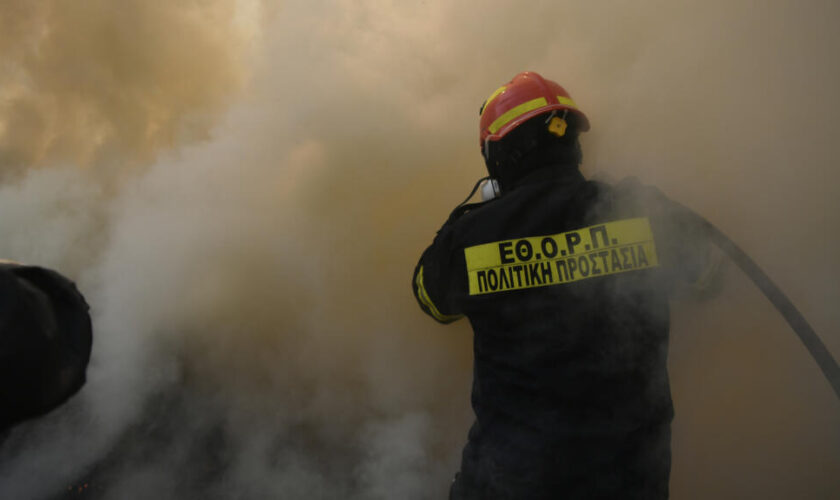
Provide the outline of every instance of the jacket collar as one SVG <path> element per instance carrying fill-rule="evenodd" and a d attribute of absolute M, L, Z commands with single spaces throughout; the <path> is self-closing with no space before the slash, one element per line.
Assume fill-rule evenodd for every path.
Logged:
<path fill-rule="evenodd" d="M 548 165 L 537 168 L 515 181 L 511 189 L 515 189 L 518 187 L 537 183 L 554 182 L 565 184 L 575 184 L 586 181 L 585 179 L 577 166 L 563 165 Z"/>

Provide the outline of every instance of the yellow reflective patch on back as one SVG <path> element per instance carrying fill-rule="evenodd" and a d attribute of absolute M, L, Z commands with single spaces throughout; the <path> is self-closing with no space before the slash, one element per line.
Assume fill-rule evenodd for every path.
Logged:
<path fill-rule="evenodd" d="M 545 286 L 559 285 L 596 277 L 650 268 L 659 266 L 654 239 L 648 218 L 633 218 L 604 223 L 553 235 L 529 237 L 488 243 L 465 248 L 465 253 L 470 295 L 476 295 Z"/>
<path fill-rule="evenodd" d="M 498 118 L 488 127 L 490 132 L 494 134 L 505 125 L 511 121 L 528 112 L 541 107 L 547 106 L 547 100 L 542 97 L 528 101 L 513 108 L 504 113 Z"/>

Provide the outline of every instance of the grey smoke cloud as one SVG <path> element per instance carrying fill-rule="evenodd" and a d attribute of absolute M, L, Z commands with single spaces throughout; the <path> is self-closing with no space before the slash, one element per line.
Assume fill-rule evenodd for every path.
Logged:
<path fill-rule="evenodd" d="M 477 108 L 488 94 L 519 71 L 533 69 L 561 82 L 590 117 L 594 128 L 584 137 L 585 173 L 616 179 L 635 174 L 704 214 L 738 242 L 780 283 L 836 355 L 840 352 L 836 248 L 840 215 L 835 170 L 839 72 L 835 59 L 837 6 L 828 1 L 702 4 L 587 2 L 480 3 L 286 2 L 280 4 L 220 1 L 179 5 L 167 2 L 87 3 L 84 9 L 59 2 L 5 2 L 1 9 L 0 58 L 12 70 L 0 78 L 0 256 L 55 267 L 76 278 L 92 305 L 96 336 L 89 385 L 61 411 L 14 433 L 0 452 L 0 496 L 30 498 L 63 491 L 99 463 L 94 483 L 101 498 L 226 498 L 233 495 L 298 498 L 443 498 L 469 423 L 470 339 L 468 324 L 440 327 L 421 315 L 407 286 L 416 258 L 447 214 L 483 172 L 477 145 Z M 724 296 L 704 304 L 677 303 L 673 315 L 671 368 L 676 409 L 672 498 L 831 498 L 836 491 L 840 406 L 797 339 L 750 283 L 733 271 Z"/>

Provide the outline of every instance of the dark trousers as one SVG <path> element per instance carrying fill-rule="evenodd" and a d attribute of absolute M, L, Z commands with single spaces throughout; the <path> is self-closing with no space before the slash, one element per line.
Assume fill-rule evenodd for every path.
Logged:
<path fill-rule="evenodd" d="M 492 445 L 468 443 L 463 455 L 461 471 L 457 474 L 450 490 L 450 500 L 493 500 L 610 499 L 667 500 L 670 469 L 670 422 L 619 436 L 604 436 L 570 439 L 559 445 L 556 454 L 537 458 L 518 455 Z"/>

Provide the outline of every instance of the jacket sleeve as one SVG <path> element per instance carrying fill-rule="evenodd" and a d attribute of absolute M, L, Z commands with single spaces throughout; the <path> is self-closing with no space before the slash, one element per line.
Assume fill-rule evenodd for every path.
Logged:
<path fill-rule="evenodd" d="M 684 288 L 687 284 L 693 294 L 702 298 L 714 295 L 720 290 L 726 263 L 723 252 L 712 242 L 704 226 L 698 223 L 698 217 L 685 207 L 673 201 L 656 188 L 642 185 L 635 178 L 622 181 L 617 188 L 630 196 L 650 214 L 656 236 L 658 253 L 669 280 L 674 286 Z"/>
<path fill-rule="evenodd" d="M 451 234 L 449 225 L 444 225 L 433 242 L 423 253 L 414 271 L 412 282 L 413 292 L 422 310 L 440 323 L 452 323 L 463 316 L 454 304 L 451 284 L 453 279 L 452 272 L 451 257 L 452 253 L 450 248 Z"/>

